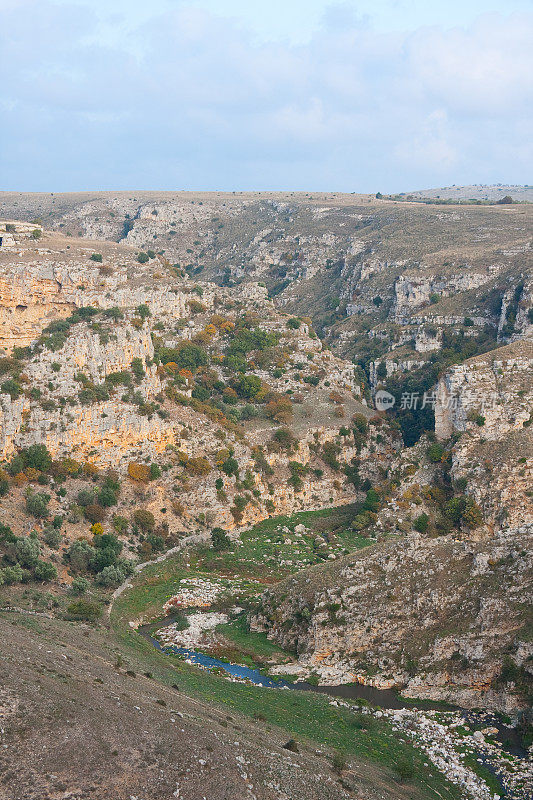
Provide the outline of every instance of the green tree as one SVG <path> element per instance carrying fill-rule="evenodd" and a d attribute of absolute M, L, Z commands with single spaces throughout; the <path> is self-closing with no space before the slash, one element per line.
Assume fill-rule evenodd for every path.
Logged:
<path fill-rule="evenodd" d="M 226 531 L 223 528 L 217 527 L 212 530 L 211 535 L 212 546 L 215 551 L 221 551 L 229 549 L 231 545 L 231 543 Z"/>
<path fill-rule="evenodd" d="M 40 492 L 38 493 L 31 493 L 26 495 L 26 511 L 37 518 L 45 518 L 49 516 L 48 505 L 51 496 L 45 493 Z"/>
<path fill-rule="evenodd" d="M 25 457 L 27 465 L 28 466 L 39 470 L 45 472 L 50 469 L 52 462 L 52 458 L 47 448 L 44 444 L 34 444 L 27 448 L 25 452 Z"/>
<path fill-rule="evenodd" d="M 57 578 L 57 570 L 55 566 L 51 563 L 43 560 L 39 560 L 34 568 L 34 575 L 37 580 L 48 582 Z"/>
<path fill-rule="evenodd" d="M 429 520 L 429 516 L 425 513 L 421 513 L 414 521 L 413 527 L 419 532 L 426 533 L 428 528 Z"/>

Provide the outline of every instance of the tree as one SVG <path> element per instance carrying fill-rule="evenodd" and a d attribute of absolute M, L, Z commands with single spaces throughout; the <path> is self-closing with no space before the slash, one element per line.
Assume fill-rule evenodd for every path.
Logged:
<path fill-rule="evenodd" d="M 291 452 L 297 449 L 298 445 L 298 440 L 288 428 L 281 428 L 275 431 L 267 448 L 272 451 L 279 451 L 283 450 L 287 452 Z"/>
<path fill-rule="evenodd" d="M 96 549 L 90 545 L 86 540 L 78 540 L 71 544 L 65 556 L 66 561 L 69 563 L 72 569 L 77 572 L 87 572 L 89 568 L 90 563 L 96 554 Z"/>
<path fill-rule="evenodd" d="M 41 238 L 42 236 L 42 230 L 41 230 L 37 228 L 32 231 L 31 236 L 34 240 L 37 240 Z"/>
<path fill-rule="evenodd" d="M 25 452 L 25 458 L 27 465 L 43 472 L 49 470 L 52 464 L 52 458 L 47 448 L 44 444 L 34 444 L 27 448 Z"/>
<path fill-rule="evenodd" d="M 428 528 L 429 520 L 429 516 L 425 513 L 421 513 L 414 521 L 413 527 L 420 533 L 426 533 Z"/>
<path fill-rule="evenodd" d="M 17 381 L 12 378 L 10 378 L 3 383 L 0 388 L 3 393 L 9 395 L 12 400 L 16 400 L 22 393 L 22 387 Z"/>
<path fill-rule="evenodd" d="M 29 536 L 27 537 L 17 539 L 15 546 L 15 555 L 16 559 L 23 567 L 34 568 L 39 561 L 40 551 L 39 540 L 35 537 Z"/>
<path fill-rule="evenodd" d="M 229 477 L 235 475 L 238 479 L 239 471 L 239 465 L 238 461 L 234 458 L 230 456 L 221 464 L 220 469 Z"/>
<path fill-rule="evenodd" d="M 226 531 L 223 528 L 217 527 L 212 530 L 211 535 L 212 546 L 215 551 L 221 551 L 226 550 L 232 545 Z"/>
<path fill-rule="evenodd" d="M 95 577 L 95 582 L 99 585 L 107 588 L 119 586 L 124 581 L 125 577 L 124 573 L 117 567 L 113 565 L 110 565 L 103 568 Z"/>
<path fill-rule="evenodd" d="M 240 397 L 249 398 L 254 398 L 260 390 L 262 385 L 261 379 L 255 375 L 242 375 L 235 381 L 235 387 L 237 392 Z"/>
<path fill-rule="evenodd" d="M 147 304 L 141 304 L 136 308 L 136 312 L 139 317 L 144 320 L 145 319 L 152 316 L 149 308 Z"/>
<path fill-rule="evenodd" d="M 34 575 L 37 580 L 48 582 L 56 578 L 57 576 L 57 569 L 52 563 L 40 560 L 39 560 L 34 568 Z"/>
<path fill-rule="evenodd" d="M 384 361 L 380 362 L 376 370 L 376 374 L 378 378 L 383 379 L 387 378 L 387 367 Z"/>
<path fill-rule="evenodd" d="M 131 365 L 131 369 L 133 373 L 137 383 L 139 383 L 143 378 L 145 373 L 143 363 L 141 358 L 137 357 L 132 359 Z"/>
<path fill-rule="evenodd" d="M 36 494 L 31 493 L 26 496 L 26 511 L 37 518 L 45 518 L 49 516 L 48 505 L 50 499 L 50 495 L 41 492 Z"/>
<path fill-rule="evenodd" d="M 72 582 L 70 589 L 72 594 L 79 596 L 83 594 L 88 590 L 89 586 L 89 582 L 86 578 L 82 577 L 76 577 Z"/>

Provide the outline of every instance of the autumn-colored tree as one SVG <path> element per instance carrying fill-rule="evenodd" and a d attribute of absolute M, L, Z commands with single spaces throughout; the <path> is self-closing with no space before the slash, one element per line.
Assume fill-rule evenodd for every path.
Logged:
<path fill-rule="evenodd" d="M 292 403 L 288 397 L 280 395 L 275 395 L 266 403 L 265 412 L 268 417 L 280 423 L 287 424 L 291 419 L 293 414 Z"/>
<path fill-rule="evenodd" d="M 174 514 L 180 517 L 184 514 L 185 508 L 182 502 L 178 500 L 174 499 L 171 503 L 172 509 Z"/>
<path fill-rule="evenodd" d="M 137 482 L 146 483 L 150 480 L 150 468 L 145 464 L 137 462 L 130 462 L 128 466 L 127 472 L 130 479 Z"/>
<path fill-rule="evenodd" d="M 199 456 L 201 457 L 194 457 L 189 459 L 186 466 L 187 470 L 193 475 L 200 476 L 204 476 L 208 474 L 211 470 L 211 465 L 207 458 Z"/>
<path fill-rule="evenodd" d="M 100 504 L 92 503 L 84 507 L 83 512 L 85 517 L 89 522 L 94 523 L 102 522 L 105 517 L 105 511 Z"/>

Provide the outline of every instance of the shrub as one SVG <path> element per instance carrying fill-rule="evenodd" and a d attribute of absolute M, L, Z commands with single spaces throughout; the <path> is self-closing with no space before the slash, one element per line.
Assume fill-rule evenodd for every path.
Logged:
<path fill-rule="evenodd" d="M 278 395 L 269 400 L 266 405 L 265 412 L 268 417 L 279 423 L 287 423 L 291 420 L 293 413 L 292 402 L 286 397 Z"/>
<path fill-rule="evenodd" d="M 102 506 L 97 503 L 92 503 L 85 506 L 83 513 L 86 519 L 93 524 L 102 522 L 105 518 L 105 511 Z"/>
<path fill-rule="evenodd" d="M 85 621 L 94 621 L 102 616 L 102 607 L 96 602 L 81 599 L 71 603 L 67 608 L 68 615 L 73 619 Z"/>
<path fill-rule="evenodd" d="M 98 263 L 102 263 L 103 259 L 102 254 L 98 253 L 94 253 L 90 256 L 90 260 L 91 260 Z"/>
<path fill-rule="evenodd" d="M 37 228 L 32 231 L 31 236 L 34 240 L 37 240 L 41 238 L 42 236 L 42 231 L 39 229 Z"/>
<path fill-rule="evenodd" d="M 414 529 L 421 533 L 426 533 L 428 528 L 429 521 L 429 517 L 426 513 L 422 513 L 415 519 L 413 525 Z"/>
<path fill-rule="evenodd" d="M 37 518 L 45 518 L 49 516 L 48 505 L 51 496 L 45 493 L 40 492 L 38 493 L 26 495 L 26 511 Z"/>
<path fill-rule="evenodd" d="M 212 546 L 215 551 L 221 551 L 226 550 L 232 545 L 226 531 L 219 527 L 217 527 L 212 530 L 211 535 Z"/>
<path fill-rule="evenodd" d="M 34 575 L 36 579 L 44 582 L 48 582 L 57 578 L 57 569 L 52 563 L 40 560 L 39 560 L 34 568 Z"/>
<path fill-rule="evenodd" d="M 295 317 L 291 317 L 286 323 L 288 328 L 295 330 L 299 329 L 301 325 L 301 321 L 297 318 Z"/>
<path fill-rule="evenodd" d="M 103 508 L 108 508 L 117 504 L 118 500 L 116 492 L 113 491 L 111 487 L 107 486 L 103 486 L 98 495 L 98 502 Z"/>
<path fill-rule="evenodd" d="M 340 447 L 333 441 L 328 441 L 323 444 L 321 456 L 322 460 L 333 470 L 336 471 L 340 470 L 340 465 L 337 459 L 337 457 L 340 451 Z"/>
<path fill-rule="evenodd" d="M 49 547 L 53 549 L 57 549 L 61 543 L 62 537 L 60 531 L 52 526 L 50 526 L 45 529 L 43 536 L 43 540 Z"/>
<path fill-rule="evenodd" d="M 14 379 L 10 378 L 1 385 L 0 388 L 3 393 L 8 394 L 11 398 L 13 400 L 17 399 L 22 393 L 22 388 L 20 384 Z"/>
<path fill-rule="evenodd" d="M 147 253 L 143 252 L 140 252 L 137 257 L 137 259 L 138 263 L 143 264 L 147 263 L 149 261 L 149 257 Z"/>
<path fill-rule="evenodd" d="M 186 469 L 193 475 L 200 476 L 204 476 L 208 474 L 211 470 L 211 465 L 207 458 L 203 457 L 193 457 L 188 460 L 186 465 Z"/>
<path fill-rule="evenodd" d="M 119 586 L 124 581 L 125 577 L 124 573 L 117 567 L 112 565 L 110 565 L 103 568 L 95 577 L 95 582 L 99 585 L 107 588 Z"/>
<path fill-rule="evenodd" d="M 155 518 L 153 514 L 149 511 L 145 509 L 138 509 L 133 513 L 133 518 L 134 524 L 138 526 L 143 532 L 148 532 L 153 530 L 155 526 Z"/>
<path fill-rule="evenodd" d="M 118 534 L 124 535 L 128 532 L 129 522 L 125 517 L 118 515 L 114 515 L 112 521 L 113 526 Z"/>
<path fill-rule="evenodd" d="M 206 306 L 198 300 L 192 299 L 188 301 L 188 304 L 191 314 L 195 314 L 200 313 L 206 311 Z"/>
<path fill-rule="evenodd" d="M 21 582 L 26 578 L 27 574 L 18 563 L 14 565 L 6 567 L 0 571 L 0 584 L 4 583 L 8 585 Z"/>
<path fill-rule="evenodd" d="M 137 462 L 130 462 L 127 472 L 131 480 L 138 482 L 147 483 L 150 479 L 150 468 L 145 464 Z"/>
<path fill-rule="evenodd" d="M 345 752 L 341 750 L 337 750 L 334 754 L 332 758 L 332 767 L 335 772 L 340 775 L 346 768 L 347 764 L 347 757 Z"/>
<path fill-rule="evenodd" d="M 89 581 L 85 578 L 80 576 L 75 578 L 72 582 L 70 589 L 71 593 L 77 596 L 84 594 L 88 590 L 89 586 Z"/>
<path fill-rule="evenodd" d="M 443 445 L 438 442 L 433 442 L 427 450 L 427 454 L 430 461 L 434 463 L 438 463 L 442 461 L 445 451 Z"/>
<path fill-rule="evenodd" d="M 409 759 L 405 758 L 400 758 L 396 763 L 395 768 L 401 782 L 410 780 L 414 777 L 415 771 L 413 762 Z"/>
<path fill-rule="evenodd" d="M 151 465 L 150 463 L 150 480 L 155 480 L 161 477 L 161 469 L 156 463 L 152 463 Z"/>
<path fill-rule="evenodd" d="M 143 303 L 136 307 L 136 314 L 143 320 L 152 316 L 149 308 L 147 304 Z"/>

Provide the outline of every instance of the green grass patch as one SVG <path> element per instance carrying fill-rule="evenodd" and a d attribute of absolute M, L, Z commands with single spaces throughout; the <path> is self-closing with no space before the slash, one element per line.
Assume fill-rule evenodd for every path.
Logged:
<path fill-rule="evenodd" d="M 244 612 L 231 622 L 217 626 L 216 632 L 220 634 L 232 644 L 239 663 L 246 663 L 239 661 L 239 655 L 249 658 L 252 666 L 262 666 L 269 661 L 283 662 L 287 660 L 288 656 L 279 646 L 269 640 L 265 634 L 250 631 L 246 616 Z"/>

